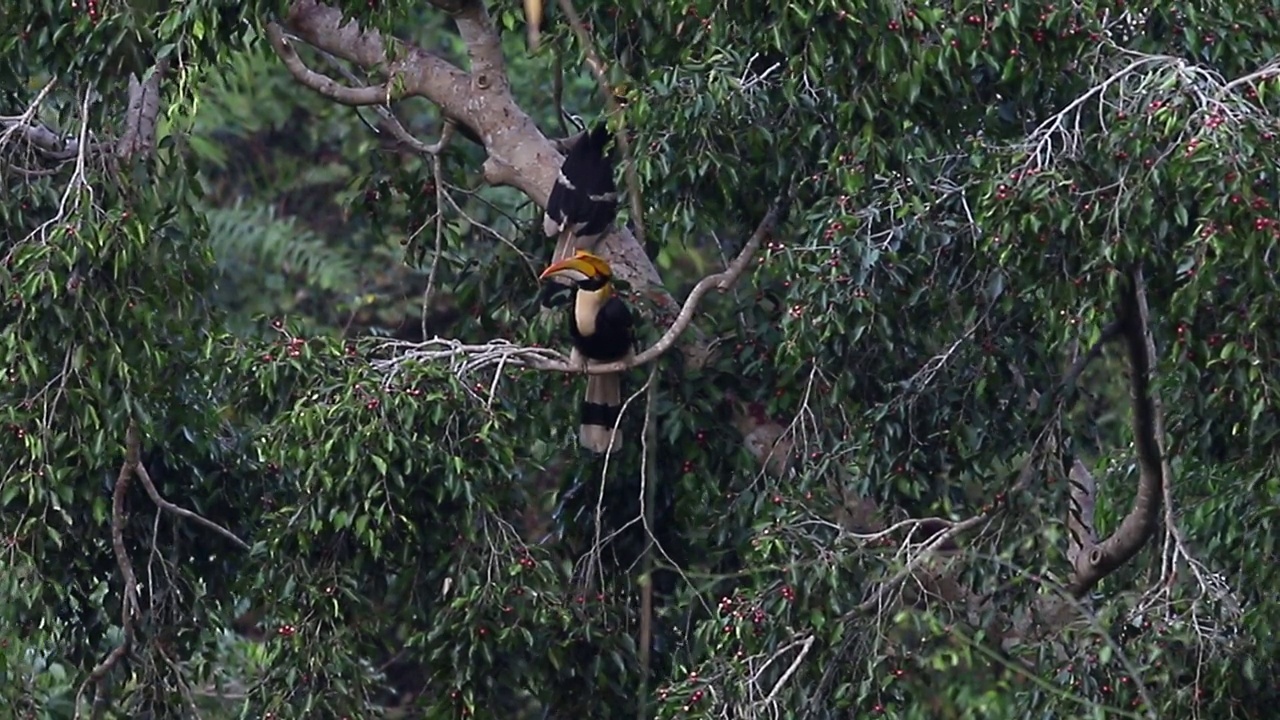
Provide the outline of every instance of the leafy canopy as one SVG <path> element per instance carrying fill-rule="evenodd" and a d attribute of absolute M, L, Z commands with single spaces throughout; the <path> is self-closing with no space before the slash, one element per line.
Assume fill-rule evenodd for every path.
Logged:
<path fill-rule="evenodd" d="M 737 255 L 781 187 L 794 193 L 785 221 L 750 259 L 748 276 L 698 306 L 696 332 L 719 351 L 701 368 L 676 351 L 627 374 L 626 449 L 604 461 L 575 447 L 582 377 L 518 367 L 486 342 L 564 347 L 564 317 L 538 311 L 535 275 L 551 254 L 535 204 L 516 188 L 486 185 L 486 115 L 433 156 L 398 142 L 386 116 L 428 145 L 442 137 L 444 116 L 426 95 L 352 109 L 302 87 L 267 43 L 268 22 L 280 21 L 306 65 L 351 86 L 382 83 L 384 67 L 356 51 L 358 28 L 325 36 L 305 21 L 318 3 L 18 2 L 0 8 L 0 229 L 0 583 L 0 697 L 24 717 L 72 717 L 95 699 L 114 716 L 356 717 L 391 705 L 429 717 L 721 717 L 1177 716 L 1264 717 L 1272 702 L 1275 561 L 1276 330 L 1276 148 L 1280 31 L 1274 11 L 1178 2 L 578 2 L 577 11 L 622 112 L 643 207 L 644 247 L 675 296 Z M 608 115 L 574 29 L 559 5 L 546 7 L 540 47 L 530 51 L 516 3 L 376 1 L 334 5 L 349 19 L 469 68 L 477 47 L 496 34 L 515 102 L 548 137 L 563 137 L 557 103 L 590 119 Z M 1139 553 L 1074 603 L 1051 602 L 1071 580 L 1082 507 L 1100 539 L 1118 530 L 1154 471 L 1174 505 Z M 1146 432 L 1116 317 L 1141 265 L 1164 458 L 1139 457 Z M 959 553 L 923 561 L 909 516 L 959 523 Z M 753 441 L 780 429 L 792 464 L 781 478 L 764 470 Z M 223 630 L 248 604 L 269 634 L 262 644 L 235 639 Z M 670 319 L 637 294 L 650 343 Z"/>

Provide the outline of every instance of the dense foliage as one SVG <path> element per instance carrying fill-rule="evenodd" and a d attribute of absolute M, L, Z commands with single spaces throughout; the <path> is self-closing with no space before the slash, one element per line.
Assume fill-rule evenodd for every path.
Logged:
<path fill-rule="evenodd" d="M 1267 717 L 1274 704 L 1277 468 L 1278 312 L 1280 24 L 1275 11 L 1179 2 L 578 2 L 579 28 L 552 2 L 532 49 L 519 3 L 292 2 L 244 4 L 18 0 L 0 11 L 0 280 L 0 698 L 20 717 L 515 717 Z M 791 201 L 732 289 L 704 297 L 682 343 L 716 350 L 704 366 L 681 346 L 626 374 L 625 447 L 603 459 L 576 446 L 581 376 L 528 368 L 510 346 L 565 347 L 564 315 L 539 309 L 536 276 L 552 253 L 518 158 L 492 156 L 513 133 L 532 144 L 537 129 L 500 116 L 446 117 L 448 74 L 402 72 L 374 102 L 342 103 L 288 66 L 292 59 L 348 88 L 383 83 L 382 40 L 393 36 L 468 70 L 486 48 L 502 51 L 514 101 L 549 138 L 572 136 L 561 109 L 625 129 L 643 217 L 620 210 L 675 299 L 738 256 L 780 192 Z M 1163 507 L 1135 557 L 1081 586 L 1073 524 L 1085 508 L 1100 539 L 1125 536 L 1153 474 Z M 672 320 L 633 272 L 643 340 L 650 345 Z M 933 555 L 909 518 L 939 518 L 960 548 Z M 752 439 L 780 430 L 789 467 L 772 473 Z M 1155 342 L 1149 389 L 1133 366 L 1143 329 Z M 312 18 L 332 7 L 361 24 L 339 32 Z M 504 88 L 488 75 L 461 82 L 477 98 Z M 518 179 L 498 188 L 485 181 L 504 162 Z M 603 61 L 604 93 L 579 38 Z M 1142 453 L 1160 435 L 1164 458 Z"/>

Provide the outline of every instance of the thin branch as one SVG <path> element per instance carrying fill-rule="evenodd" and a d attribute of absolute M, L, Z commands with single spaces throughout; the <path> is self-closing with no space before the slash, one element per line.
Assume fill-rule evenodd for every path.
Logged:
<path fill-rule="evenodd" d="M 638 354 L 633 359 L 591 366 L 586 370 L 592 374 L 617 372 L 646 364 L 658 358 L 673 346 L 678 338 L 691 323 L 702 297 L 714 289 L 721 291 L 729 290 L 745 271 L 763 240 L 774 230 L 786 200 L 786 190 L 776 200 L 733 262 L 724 271 L 707 276 L 698 282 L 687 297 L 672 325 L 654 345 Z M 566 364 L 542 368 L 564 372 L 582 372 L 582 368 Z"/>
<path fill-rule="evenodd" d="M 456 121 L 446 117 L 440 140 L 435 143 L 428 145 L 410 133 L 403 125 L 389 106 L 384 104 L 369 105 L 379 117 L 378 127 L 372 129 L 376 132 L 387 131 L 396 139 L 414 151 L 425 156 L 433 156 L 441 152 L 449 145 L 456 128 Z M 362 81 L 336 57 L 331 53 L 316 47 L 315 51 L 321 55 L 351 84 L 360 84 Z M 284 39 L 291 40 L 297 39 L 287 34 Z"/>
<path fill-rule="evenodd" d="M 567 361 L 563 354 L 548 348 L 520 346 L 501 339 L 474 345 L 438 337 L 418 343 L 388 341 L 383 346 L 392 352 L 392 358 L 374 361 L 374 367 L 388 371 L 387 383 L 405 362 L 438 362 L 444 360 L 463 361 L 455 368 L 459 375 L 466 375 L 494 365 L 508 365 L 554 372 L 596 374 L 621 372 L 653 362 L 673 347 L 682 333 L 689 328 L 701 298 L 713 289 L 724 291 L 730 288 L 747 269 L 755 252 L 776 226 L 790 191 L 784 191 L 777 199 L 733 262 L 724 271 L 704 277 L 690 292 L 673 323 L 658 341 L 641 353 L 615 362 L 584 365 Z"/>
<path fill-rule="evenodd" d="M 800 650 L 797 656 L 776 683 L 769 694 L 765 699 L 764 703 L 769 703 L 773 702 L 786 683 L 795 673 L 810 651 L 815 641 L 814 636 L 810 635 L 801 643 Z"/>
<path fill-rule="evenodd" d="M 1253 82 L 1269 79 L 1280 74 L 1280 60 L 1273 60 L 1260 69 L 1254 72 L 1228 82 L 1222 88 L 1223 91 L 1229 91 L 1241 85 L 1255 83 Z"/>
<path fill-rule="evenodd" d="M 176 505 L 162 497 L 155 486 L 145 466 L 139 460 L 135 467 L 137 475 L 151 500 L 163 510 L 174 515 L 190 520 L 211 530 L 229 540 L 244 550 L 251 550 L 249 544 L 222 526 L 196 513 Z"/>
<path fill-rule="evenodd" d="M 642 520 L 645 530 L 645 547 L 642 559 L 643 565 L 641 575 L 644 579 L 641 588 L 641 603 L 639 655 L 641 677 L 637 706 L 637 719 L 644 720 L 649 717 L 647 705 L 651 667 L 653 607 L 653 547 L 656 541 L 654 530 L 654 509 L 656 502 L 657 475 L 656 471 L 657 425 L 654 418 L 657 395 L 657 365 L 650 372 L 646 400 L 646 408 L 642 433 L 642 463 L 641 474 L 642 486 L 640 498 Z"/>
<path fill-rule="evenodd" d="M 631 219 L 634 225 L 634 233 L 640 244 L 644 245 L 646 235 L 643 220 L 643 207 L 638 176 L 635 166 L 634 157 L 626 131 L 624 116 L 612 87 L 608 79 L 607 67 L 596 51 L 591 37 L 575 8 L 571 0 L 559 0 L 559 5 L 566 16 L 586 56 L 611 115 L 618 118 L 620 125 L 614 136 L 619 149 L 624 157 L 624 173 L 631 205 Z"/>
<path fill-rule="evenodd" d="M 455 126 L 452 121 L 447 121 L 440 140 L 436 145 L 437 149 L 432 154 L 433 177 L 436 187 L 435 238 L 434 253 L 423 295 L 421 326 L 422 335 L 425 339 L 427 333 L 427 320 L 439 263 L 442 253 L 443 244 L 445 185 L 442 168 L 441 152 L 448 144 L 452 138 Z"/>

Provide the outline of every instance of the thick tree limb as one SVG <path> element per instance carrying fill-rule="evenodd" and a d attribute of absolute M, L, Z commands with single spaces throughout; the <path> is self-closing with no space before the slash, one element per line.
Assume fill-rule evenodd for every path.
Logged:
<path fill-rule="evenodd" d="M 392 39 L 389 55 L 382 35 L 375 30 L 363 31 L 355 21 L 346 21 L 340 10 L 312 0 L 299 0 L 290 6 L 284 25 L 303 40 L 342 59 L 352 62 L 370 71 L 376 70 L 401 84 L 403 95 L 419 95 L 437 103 L 450 118 L 467 119 L 466 106 L 470 89 L 470 80 L 466 73 L 442 58 L 419 48 Z"/>
<path fill-rule="evenodd" d="M 1068 590 L 1075 597 L 1082 597 L 1104 577 L 1132 558 L 1154 533 L 1158 520 L 1166 478 L 1165 474 L 1163 414 L 1159 401 L 1154 395 L 1151 380 L 1155 358 L 1154 344 L 1149 331 L 1149 312 L 1142 269 L 1137 266 L 1129 272 L 1129 279 L 1120 302 L 1119 316 L 1129 358 L 1134 439 L 1139 469 L 1139 485 L 1133 506 L 1117 530 L 1099 544 L 1083 548 L 1076 560 L 1074 576 Z"/>
<path fill-rule="evenodd" d="M 476 0 L 466 0 L 459 2 L 437 4 L 443 7 L 450 4 L 456 6 L 452 9 L 447 7 L 467 48 L 470 72 L 478 85 L 499 93 L 509 92 L 509 83 L 500 36 L 483 2 Z"/>

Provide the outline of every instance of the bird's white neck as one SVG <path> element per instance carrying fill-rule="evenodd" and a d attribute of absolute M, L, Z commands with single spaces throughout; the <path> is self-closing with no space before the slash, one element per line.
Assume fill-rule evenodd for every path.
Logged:
<path fill-rule="evenodd" d="M 607 285 L 597 290 L 591 291 L 579 289 L 576 294 L 574 313 L 574 321 L 580 335 L 587 336 L 593 335 L 597 331 L 596 323 L 598 314 L 601 308 L 610 295 L 610 289 Z"/>

